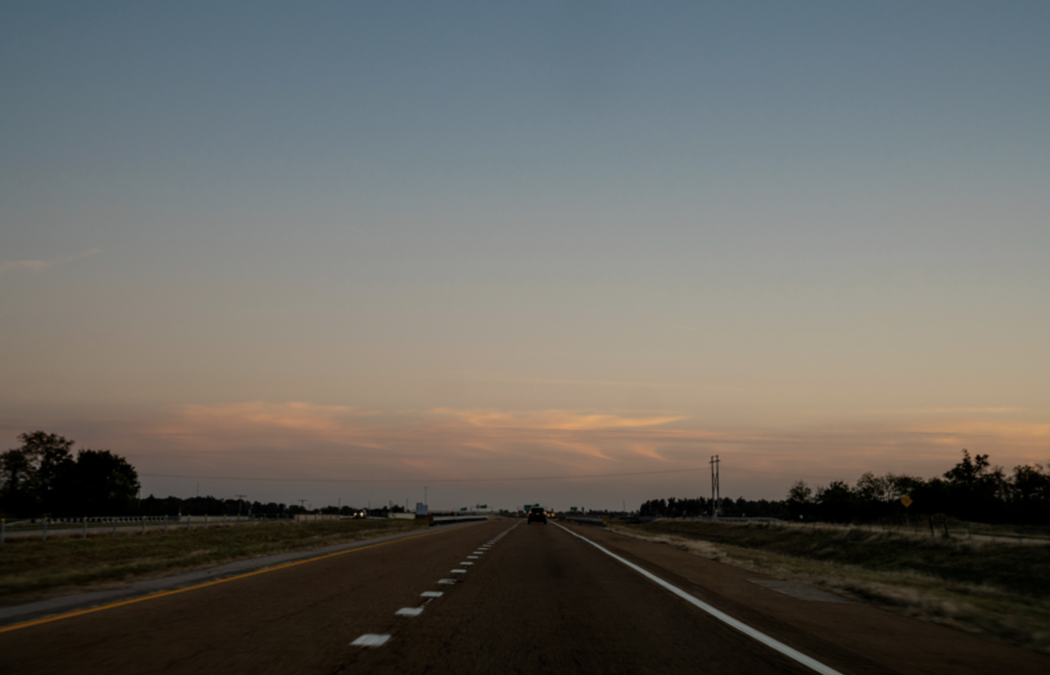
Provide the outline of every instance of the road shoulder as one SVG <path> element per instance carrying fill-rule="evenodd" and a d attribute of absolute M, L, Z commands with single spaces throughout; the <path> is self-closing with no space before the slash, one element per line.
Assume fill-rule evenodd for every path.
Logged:
<path fill-rule="evenodd" d="M 823 661 L 843 672 L 888 672 L 911 673 L 947 672 L 976 674 L 999 671 L 1007 665 L 1013 674 L 1050 672 L 1050 657 L 990 640 L 986 638 L 896 615 L 868 605 L 806 599 L 771 588 L 766 582 L 775 581 L 761 574 L 704 558 L 664 544 L 633 538 L 601 528 L 570 525 L 571 529 L 736 618 L 800 651 L 822 657 Z"/>

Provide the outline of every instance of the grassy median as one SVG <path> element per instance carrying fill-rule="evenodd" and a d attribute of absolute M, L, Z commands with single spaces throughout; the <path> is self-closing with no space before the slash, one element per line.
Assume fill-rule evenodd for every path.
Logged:
<path fill-rule="evenodd" d="M 694 553 L 776 577 L 804 582 L 900 613 L 976 633 L 986 634 L 1019 646 L 1050 653 L 1050 545 L 992 543 L 930 537 L 926 539 L 893 533 L 855 529 L 826 529 L 751 523 L 720 523 L 664 520 L 646 524 L 614 526 L 618 531 L 651 540 L 662 541 Z"/>
<path fill-rule="evenodd" d="M 167 533 L 152 531 L 142 534 L 94 535 L 84 539 L 77 537 L 57 537 L 44 541 L 9 540 L 0 547 L 0 603 L 10 605 L 78 590 L 92 590 L 123 585 L 131 581 L 213 566 L 233 561 L 298 550 L 306 550 L 343 542 L 424 528 L 426 521 L 386 520 L 346 520 L 334 522 L 290 523 L 267 522 L 263 524 L 222 527 L 173 528 Z"/>

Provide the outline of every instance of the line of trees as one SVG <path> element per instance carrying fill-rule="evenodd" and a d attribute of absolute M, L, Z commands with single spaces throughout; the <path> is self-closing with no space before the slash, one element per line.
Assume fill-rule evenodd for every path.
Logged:
<path fill-rule="evenodd" d="M 1050 525 L 1050 470 L 1038 464 L 1016 466 L 1010 475 L 1001 467 L 991 465 L 987 454 L 971 456 L 964 448 L 962 460 L 941 476 L 926 480 L 905 474 L 888 473 L 882 476 L 867 472 L 852 486 L 843 481 L 834 481 L 826 486 L 809 487 L 803 480 L 791 485 L 786 502 L 791 518 L 837 522 L 866 522 L 904 518 L 905 508 L 915 515 L 945 515 L 968 521 L 1030 525 Z M 911 500 L 911 507 L 905 507 L 901 501 L 905 496 Z"/>
<path fill-rule="evenodd" d="M 904 521 L 907 512 L 916 517 L 948 516 L 968 521 L 1025 525 L 1050 525 L 1050 468 L 1037 464 L 1016 466 L 1009 475 L 1002 467 L 990 465 L 988 454 L 972 456 L 963 448 L 961 461 L 940 476 L 928 480 L 906 474 L 888 473 L 879 477 L 868 471 L 852 485 L 842 480 L 812 487 L 802 480 L 792 484 L 784 501 L 722 499 L 721 516 L 771 517 L 843 523 Z M 641 516 L 692 517 L 713 514 L 713 500 L 702 498 L 649 500 L 641 505 Z M 912 501 L 908 508 L 901 501 L 905 496 Z"/>
<path fill-rule="evenodd" d="M 252 514 L 257 517 L 287 517 L 305 513 L 351 516 L 362 509 L 347 505 L 339 507 L 330 505 L 320 508 L 308 509 L 299 504 L 291 504 L 230 499 L 222 499 L 211 496 L 184 498 L 175 497 L 157 498 L 152 495 L 142 500 L 137 514 L 152 516 L 174 515 L 178 514 L 189 515 L 231 516 Z M 405 508 L 400 505 L 369 509 L 371 515 L 385 515 L 390 512 L 397 513 L 405 512 Z"/>
<path fill-rule="evenodd" d="M 140 487 L 137 472 L 126 459 L 107 450 L 82 449 L 73 454 L 74 441 L 40 431 L 19 435 L 22 446 L 0 453 L 0 514 L 10 517 L 33 517 L 47 514 L 56 517 L 76 517 L 86 515 L 122 515 L 134 512 L 136 496 Z"/>
<path fill-rule="evenodd" d="M 704 497 L 679 499 L 672 497 L 668 499 L 649 500 L 640 505 L 639 514 L 644 517 L 689 517 L 710 516 L 714 510 L 713 500 Z M 721 500 L 720 513 L 721 517 L 762 517 L 787 518 L 789 514 L 785 501 L 749 500 L 742 497 L 736 499 L 726 498 Z"/>
<path fill-rule="evenodd" d="M 140 484 L 136 470 L 125 458 L 107 450 L 83 449 L 73 452 L 74 441 L 58 435 L 38 431 L 19 435 L 21 446 L 0 453 L 0 517 L 26 518 L 48 516 L 57 518 L 91 516 L 225 515 L 230 516 L 253 514 L 257 516 L 287 517 L 305 513 L 352 515 L 359 510 L 351 506 L 327 506 L 310 510 L 299 504 L 265 503 L 216 498 L 211 496 L 186 498 L 173 497 L 139 499 Z M 369 510 L 374 516 L 406 511 L 399 504 Z"/>

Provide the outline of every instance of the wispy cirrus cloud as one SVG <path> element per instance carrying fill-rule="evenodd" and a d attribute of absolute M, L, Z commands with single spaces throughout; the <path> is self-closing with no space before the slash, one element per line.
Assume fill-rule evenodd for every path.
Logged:
<path fill-rule="evenodd" d="M 319 467 L 321 463 L 349 462 L 355 472 L 388 475 L 419 475 L 459 477 L 545 469 L 557 473 L 593 472 L 595 460 L 611 467 L 659 458 L 656 438 L 673 443 L 679 442 L 673 433 L 665 438 L 657 432 L 661 427 L 687 419 L 679 414 L 628 412 L 463 410 L 442 408 L 425 411 L 376 412 L 347 407 L 297 402 L 248 402 L 228 404 L 183 406 L 148 424 L 141 432 L 194 461 L 226 463 L 238 454 L 269 465 L 282 455 L 294 473 Z"/>
<path fill-rule="evenodd" d="M 452 409 L 380 411 L 305 402 L 244 402 L 224 404 L 183 406 L 149 418 L 101 423 L 90 431 L 112 449 L 129 455 L 145 473 L 207 476 L 242 476 L 262 480 L 360 480 L 378 482 L 417 481 L 512 481 L 531 476 L 576 477 L 630 475 L 701 470 L 711 454 L 720 454 L 740 494 L 776 495 L 790 480 L 852 480 L 865 471 L 893 471 L 925 476 L 939 475 L 957 461 L 961 449 L 991 454 L 993 462 L 1007 466 L 1030 462 L 1046 462 L 1050 439 L 1050 425 L 1042 420 L 1005 419 L 981 414 L 852 420 L 803 428 L 710 427 L 672 411 Z"/>
<path fill-rule="evenodd" d="M 19 260 L 7 261 L 0 263 L 0 275 L 17 270 L 26 270 L 37 272 L 47 269 L 54 266 L 101 253 L 101 249 L 93 248 L 80 253 L 67 256 L 62 256 L 48 260 Z"/>
<path fill-rule="evenodd" d="M 680 415 L 645 415 L 613 413 L 593 413 L 564 410 L 553 410 L 524 412 L 512 411 L 481 411 L 438 408 L 429 412 L 434 415 L 452 417 L 474 427 L 490 429 L 514 429 L 584 431 L 637 428 L 659 426 L 686 419 Z"/>

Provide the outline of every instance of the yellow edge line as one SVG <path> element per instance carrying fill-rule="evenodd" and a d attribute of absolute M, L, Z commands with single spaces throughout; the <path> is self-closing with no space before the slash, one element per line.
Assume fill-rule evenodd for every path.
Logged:
<path fill-rule="evenodd" d="M 183 588 L 159 592 L 127 600 L 120 601 L 87 609 L 77 610 L 61 614 L 44 617 L 0 628 L 0 633 L 3 633 L 92 613 L 199 589 L 308 563 L 328 558 L 432 535 L 439 531 L 433 531 L 400 538 L 390 541 L 367 545 L 342 551 L 335 552 L 303 560 L 294 561 L 230 577 L 215 580 Z"/>

